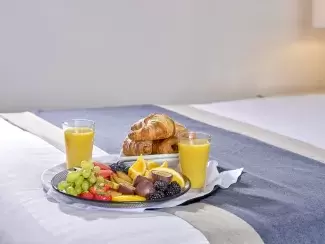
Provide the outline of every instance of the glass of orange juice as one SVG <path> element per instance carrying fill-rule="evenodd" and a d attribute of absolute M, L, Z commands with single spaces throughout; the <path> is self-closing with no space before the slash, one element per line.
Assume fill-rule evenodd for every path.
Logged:
<path fill-rule="evenodd" d="M 187 132 L 180 133 L 178 137 L 178 142 L 179 158 L 181 170 L 184 175 L 188 177 L 191 182 L 191 187 L 195 189 L 203 189 L 205 185 L 207 165 L 209 160 L 210 146 L 211 140 L 211 136 L 205 133 L 201 132 L 185 131 Z"/>
<path fill-rule="evenodd" d="M 66 160 L 67 168 L 80 167 L 81 162 L 85 160 L 92 160 L 92 155 L 94 140 L 95 129 L 95 125 L 94 121 L 85 119 L 74 119 L 63 123 L 64 136 L 65 140 L 66 154 Z"/>

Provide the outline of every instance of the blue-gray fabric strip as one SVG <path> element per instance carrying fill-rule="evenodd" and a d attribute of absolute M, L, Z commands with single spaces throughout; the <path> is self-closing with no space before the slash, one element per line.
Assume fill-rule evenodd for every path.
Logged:
<path fill-rule="evenodd" d="M 321 163 L 275 147 L 245 136 L 214 127 L 153 105 L 144 105 L 140 106 L 133 106 L 93 109 L 68 110 L 60 111 L 34 111 L 36 115 L 55 125 L 60 127 L 62 122 L 74 118 L 84 118 L 96 120 L 96 133 L 95 144 L 102 149 L 110 153 L 116 153 L 120 151 L 122 142 L 127 134 L 132 123 L 152 112 L 166 113 L 192 130 L 201 131 L 211 134 L 213 138 L 211 153 L 212 158 L 217 159 L 220 165 L 225 168 L 235 168 L 244 167 L 244 173 L 239 182 L 228 189 L 222 190 L 202 201 L 222 208 L 235 214 L 251 224 L 261 236 L 265 243 L 287 244 L 314 243 L 325 243 L 325 165 Z"/>

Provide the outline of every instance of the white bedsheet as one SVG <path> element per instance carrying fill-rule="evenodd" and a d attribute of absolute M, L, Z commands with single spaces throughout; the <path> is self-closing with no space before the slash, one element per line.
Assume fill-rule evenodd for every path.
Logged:
<path fill-rule="evenodd" d="M 41 139 L 10 124 L 0 118 L 0 192 L 0 207 L 1 211 L 0 226 L 0 244 L 53 244 L 61 243 L 68 244 L 90 243 L 103 244 L 111 243 L 118 244 L 127 243 L 142 244 L 153 238 L 155 243 L 208 243 L 202 233 L 183 220 L 173 215 L 161 212 L 155 212 L 136 214 L 111 213 L 96 211 L 88 212 L 56 204 L 47 199 L 42 189 L 40 178 L 41 173 L 47 168 L 63 161 L 65 156 L 61 151 Z"/>
<path fill-rule="evenodd" d="M 191 105 L 192 107 L 248 124 L 285 136 L 307 143 L 319 148 L 325 149 L 325 94 L 307 94 L 307 95 L 260 98 L 236 101 L 205 104 L 197 104 Z"/>

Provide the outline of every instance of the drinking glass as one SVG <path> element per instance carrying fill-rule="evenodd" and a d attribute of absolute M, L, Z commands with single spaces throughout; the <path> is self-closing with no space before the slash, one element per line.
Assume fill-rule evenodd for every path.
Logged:
<path fill-rule="evenodd" d="M 66 151 L 66 163 L 67 168 L 80 167 L 81 162 L 85 160 L 92 160 L 92 155 L 94 139 L 95 129 L 95 125 L 94 121 L 85 119 L 74 119 L 63 123 L 62 125 L 64 132 L 65 143 Z"/>
<path fill-rule="evenodd" d="M 207 164 L 208 164 L 210 150 L 211 136 L 207 134 L 202 132 L 186 131 L 178 135 L 178 145 L 180 166 L 182 173 L 190 179 L 191 183 L 191 187 L 195 189 L 200 189 L 204 188 L 206 179 Z"/>

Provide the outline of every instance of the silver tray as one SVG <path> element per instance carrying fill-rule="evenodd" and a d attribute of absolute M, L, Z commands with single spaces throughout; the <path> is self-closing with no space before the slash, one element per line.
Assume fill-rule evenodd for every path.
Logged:
<path fill-rule="evenodd" d="M 182 175 L 184 179 L 185 183 L 185 185 L 182 189 L 180 193 L 173 196 L 166 197 L 161 199 L 153 200 L 141 201 L 137 201 L 117 202 L 109 201 L 91 200 L 79 198 L 80 197 L 70 195 L 64 192 L 61 192 L 57 187 L 59 183 L 60 182 L 66 179 L 67 174 L 71 171 L 73 171 L 76 169 L 67 169 L 69 170 L 64 170 L 58 173 L 52 178 L 51 183 L 52 186 L 54 190 L 55 190 L 61 194 L 71 199 L 77 203 L 87 204 L 100 207 L 109 208 L 146 208 L 153 207 L 153 206 L 176 198 L 183 195 L 190 190 L 191 186 L 190 180 L 184 175 Z"/>

